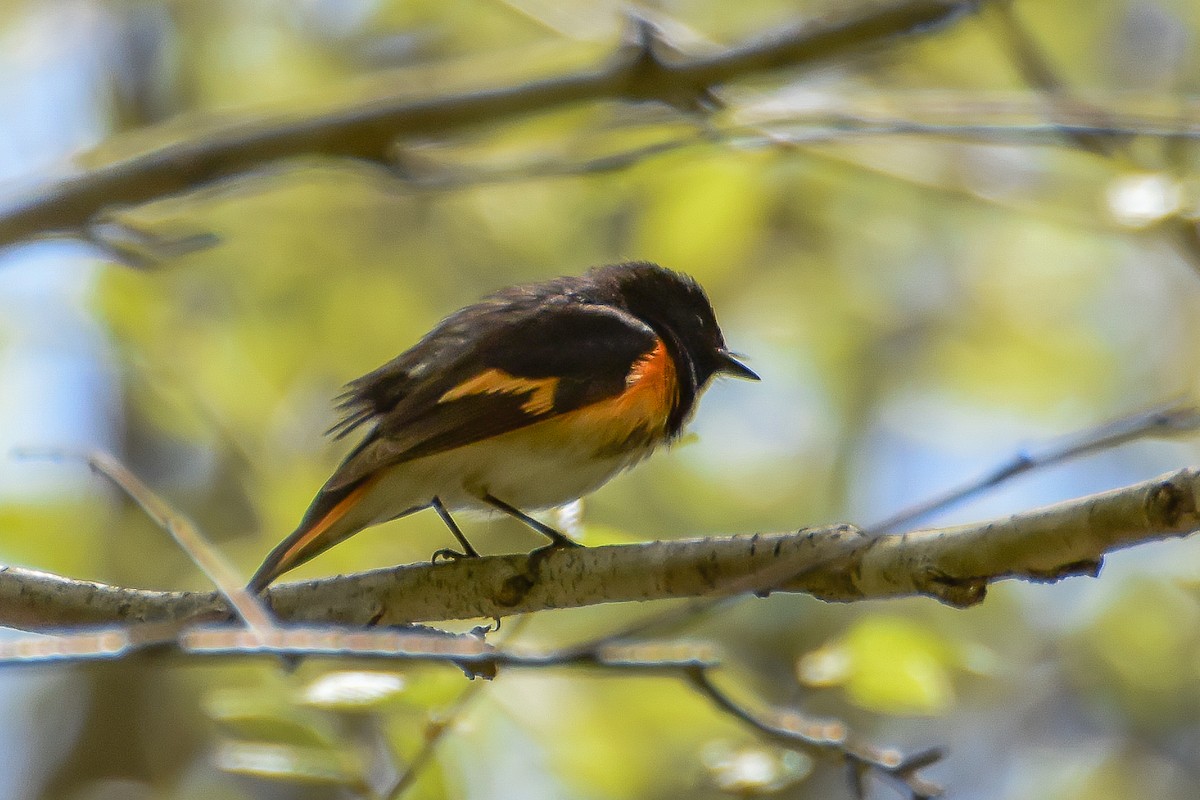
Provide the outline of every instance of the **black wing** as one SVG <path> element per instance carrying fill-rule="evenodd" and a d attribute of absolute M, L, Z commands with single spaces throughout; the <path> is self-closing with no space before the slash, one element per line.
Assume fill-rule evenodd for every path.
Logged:
<path fill-rule="evenodd" d="M 326 490 L 345 488 L 386 467 L 503 434 L 621 393 L 634 364 L 657 347 L 659 340 L 653 330 L 633 316 L 611 306 L 584 302 L 567 296 L 555 296 L 524 308 L 485 302 L 450 317 L 413 348 L 384 367 L 351 383 L 343 406 L 348 414 L 338 426 L 339 436 L 368 421 L 376 426 L 327 483 Z"/>

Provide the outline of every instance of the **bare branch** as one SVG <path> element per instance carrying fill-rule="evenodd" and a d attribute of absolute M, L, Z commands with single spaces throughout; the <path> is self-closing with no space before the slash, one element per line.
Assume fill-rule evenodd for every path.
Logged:
<path fill-rule="evenodd" d="M 244 622 L 259 635 L 264 635 L 275 627 L 270 615 L 258 599 L 244 588 L 245 582 L 220 551 L 211 545 L 191 522 L 155 493 L 112 455 L 99 451 L 83 454 L 73 454 L 62 451 L 27 451 L 22 454 L 28 456 L 44 455 L 55 458 L 77 457 L 84 461 L 92 470 L 106 478 L 129 496 L 153 522 L 167 532 L 212 583 Z"/>
<path fill-rule="evenodd" d="M 1028 472 L 1145 438 L 1171 436 L 1200 429 L 1200 408 L 1190 403 L 1178 403 L 1135 413 L 1072 435 L 1037 452 L 1023 452 L 979 478 L 896 514 L 870 527 L 869 531 L 874 534 L 890 533 L 994 488 Z"/>
<path fill-rule="evenodd" d="M 1044 52 L 1017 17 L 1013 9 L 1011 0 L 1006 0 L 991 5 L 991 16 L 997 23 L 1002 41 L 1010 52 L 1015 65 L 1029 84 L 1046 92 L 1055 98 L 1058 107 L 1069 112 L 1082 112 L 1090 114 L 1094 119 L 1104 120 L 1103 112 L 1078 100 L 1060 78 Z M 1081 131 L 1063 125 L 1061 133 L 1078 147 L 1105 157 L 1113 157 L 1125 150 L 1125 142 L 1106 136 L 1098 136 L 1088 131 Z"/>
<path fill-rule="evenodd" d="M 809 21 L 714 55 L 665 58 L 653 38 L 624 49 L 606 65 L 588 71 L 515 85 L 416 100 L 400 96 L 381 96 L 360 105 L 317 116 L 242 122 L 60 180 L 35 194 L 0 204 L 0 245 L 42 234 L 80 231 L 109 206 L 135 204 L 199 188 L 223 178 L 254 171 L 272 162 L 306 156 L 359 159 L 388 164 L 393 144 L 400 138 L 426 134 L 444 135 L 455 130 L 578 103 L 608 99 L 653 100 L 685 105 L 717 85 L 760 72 L 821 62 L 854 53 L 899 36 L 927 31 L 974 9 L 978 0 L 908 0 L 870 9 L 837 21 Z"/>
<path fill-rule="evenodd" d="M 219 242 L 219 237 L 210 232 L 181 234 L 176 236 L 167 236 L 157 233 L 140 230 L 114 217 L 98 219 L 84 228 L 78 235 L 103 254 L 117 262 L 135 269 L 146 270 L 160 266 L 164 261 L 214 246 Z"/>
<path fill-rule="evenodd" d="M 1013 123 L 944 123 L 823 113 L 785 118 L 775 118 L 752 130 L 741 126 L 707 128 L 696 133 L 579 160 L 541 159 L 502 164 L 448 165 L 402 153 L 399 169 L 407 188 L 423 191 L 450 191 L 483 185 L 603 174 L 624 170 L 658 157 L 701 146 L 725 145 L 746 150 L 773 148 L 788 149 L 874 137 L 923 137 L 973 144 L 1012 144 L 1075 147 L 1065 136 L 1086 136 L 1092 141 L 1122 140 L 1136 137 L 1169 141 L 1200 141 L 1200 126 L 1184 119 L 1141 115 L 1114 115 L 1105 123 L 1092 121 Z M 984 119 L 992 112 L 980 112 L 978 116 Z"/>
<path fill-rule="evenodd" d="M 405 768 L 397 773 L 394 779 L 378 793 L 381 800 L 396 800 L 412 787 L 422 772 L 432 760 L 441 742 L 469 709 L 488 683 L 481 681 L 475 681 L 460 694 L 449 707 L 439 714 L 436 719 L 430 719 L 420 749 L 407 760 Z M 515 625 L 505 628 L 509 642 L 518 635 L 522 628 L 526 628 L 531 617 L 525 616 L 517 619 Z"/>
<path fill-rule="evenodd" d="M 928 750 L 906 757 L 894 751 L 883 750 L 850 741 L 846 727 L 840 722 L 820 722 L 808 719 L 794 712 L 773 710 L 766 714 L 754 712 L 737 702 L 713 682 L 710 668 L 695 667 L 684 671 L 689 683 L 721 710 L 733 716 L 766 738 L 789 747 L 820 755 L 832 754 L 844 760 L 851 771 L 851 785 L 857 796 L 865 796 L 865 787 L 861 782 L 867 773 L 874 772 L 907 789 L 913 797 L 931 798 L 942 795 L 942 789 L 919 776 L 919 770 L 943 758 L 941 749 Z"/>
<path fill-rule="evenodd" d="M 1104 112 L 1082 102 L 1072 94 L 1039 46 L 1013 11 L 1011 0 L 1005 0 L 994 5 L 993 18 L 998 21 L 1002 38 L 1012 54 L 1015 64 L 1030 84 L 1043 89 L 1055 97 L 1058 109 L 1070 113 L 1086 112 L 1101 120 L 1105 119 Z M 1127 140 L 1097 136 L 1090 132 L 1063 127 L 1062 133 L 1081 148 L 1127 166 L 1140 166 Z M 1200 270 L 1200 231 L 1194 219 L 1177 213 L 1159 222 L 1168 240 L 1173 242 L 1196 270 Z"/>
<path fill-rule="evenodd" d="M 437 564 L 416 564 L 275 587 L 266 595 L 278 618 L 295 622 L 379 623 L 386 625 L 435 620 L 499 617 L 539 610 L 607 603 L 745 593 L 804 592 L 835 602 L 922 594 L 959 607 L 981 602 L 988 583 L 1008 578 L 1045 582 L 1076 574 L 1096 575 L 1104 553 L 1148 541 L 1183 536 L 1199 528 L 1200 470 L 1186 469 L 1157 479 L 984 523 L 873 537 L 847 525 L 791 532 L 652 542 L 490 557 Z M 0 569 L 0 624 L 35 630 L 90 624 L 166 622 L 221 618 L 229 613 L 226 602 L 213 593 L 147 591 L 79 581 L 13 567 Z"/>
<path fill-rule="evenodd" d="M 388 786 L 378 793 L 385 800 L 395 800 L 403 795 L 416 781 L 432 760 L 440 744 L 446 735 L 482 692 L 487 684 L 481 681 L 475 681 L 464 690 L 447 710 L 436 719 L 430 719 L 420 749 L 408 761 L 405 767 Z"/>

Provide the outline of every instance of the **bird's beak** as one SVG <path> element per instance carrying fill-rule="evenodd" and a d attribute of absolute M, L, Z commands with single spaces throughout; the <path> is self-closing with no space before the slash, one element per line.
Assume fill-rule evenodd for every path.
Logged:
<path fill-rule="evenodd" d="M 760 377 L 748 367 L 739 361 L 733 354 L 726 350 L 722 349 L 717 351 L 718 361 L 717 371 L 731 376 L 748 380 L 759 381 Z"/>

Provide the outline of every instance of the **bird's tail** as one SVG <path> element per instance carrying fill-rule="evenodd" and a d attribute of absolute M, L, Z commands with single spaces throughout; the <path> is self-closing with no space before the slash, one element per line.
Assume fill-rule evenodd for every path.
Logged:
<path fill-rule="evenodd" d="M 377 481 L 377 477 L 370 476 L 358 482 L 334 490 L 324 489 L 316 496 L 297 528 L 270 552 L 248 583 L 247 590 L 253 594 L 259 594 L 280 576 L 336 544 L 369 524 L 372 520 L 357 520 L 350 512 L 361 502 Z"/>

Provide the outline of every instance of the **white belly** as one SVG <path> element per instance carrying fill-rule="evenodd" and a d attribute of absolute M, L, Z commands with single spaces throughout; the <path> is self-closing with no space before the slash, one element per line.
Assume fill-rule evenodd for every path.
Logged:
<path fill-rule="evenodd" d="M 597 489 L 617 474 L 645 458 L 654 448 L 640 447 L 625 453 L 598 455 L 598 443 L 571 439 L 548 442 L 533 429 L 523 429 L 451 451 L 413 460 L 389 469 L 355 510 L 358 524 L 367 525 L 385 521 L 411 508 L 426 506 L 436 496 L 451 511 L 493 511 L 492 507 L 481 501 L 482 495 L 489 494 L 524 511 L 536 511 L 564 505 Z"/>

